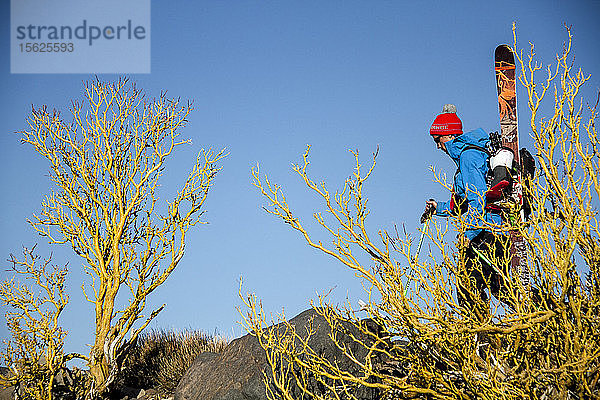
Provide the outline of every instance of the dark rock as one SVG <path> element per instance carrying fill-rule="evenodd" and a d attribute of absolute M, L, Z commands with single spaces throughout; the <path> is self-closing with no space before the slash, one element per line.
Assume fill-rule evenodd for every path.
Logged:
<path fill-rule="evenodd" d="M 119 386 L 117 390 L 116 390 L 114 394 L 112 394 L 111 398 L 123 400 L 133 399 L 137 398 L 140 392 L 140 389 L 126 386 Z"/>
<path fill-rule="evenodd" d="M 59 371 L 54 378 L 52 393 L 53 400 L 75 400 L 82 397 L 85 390 L 84 383 L 88 378 L 89 372 L 74 367 L 73 369 L 64 368 Z M 11 400 L 24 397 L 24 388 L 19 385 L 6 388 L 0 387 L 0 400 Z M 0 367 L 0 374 L 5 375 L 12 375 L 9 369 L 4 367 Z"/>
<path fill-rule="evenodd" d="M 13 400 L 14 396 L 15 387 L 14 386 L 8 387 L 4 387 L 0 386 L 0 400 Z M 4 376 L 8 376 L 12 374 L 9 369 L 4 367 L 0 367 L 0 374 Z"/>
<path fill-rule="evenodd" d="M 6 388 L 0 386 L 0 400 L 13 400 L 14 398 L 15 387 L 13 386 Z"/>
<path fill-rule="evenodd" d="M 57 386 L 72 387 L 74 382 L 72 375 L 70 370 L 66 369 L 59 371 L 55 378 L 54 384 Z"/>
<path fill-rule="evenodd" d="M 181 380 L 174 393 L 175 400 L 261 400 L 266 399 L 265 388 L 263 381 L 263 371 L 268 371 L 265 353 L 254 336 L 249 334 L 238 339 L 234 340 L 219 354 L 202 354 L 197 358 Z M 312 309 L 305 311 L 289 321 L 294 326 L 297 332 L 306 332 L 306 328 L 311 322 L 315 332 L 309 341 L 309 345 L 322 356 L 331 361 L 335 360 L 342 369 L 356 369 L 351 363 L 334 344 L 329 337 L 330 328 L 325 319 Z M 339 335 L 345 338 L 345 344 L 358 358 L 366 356 L 365 349 L 352 341 L 347 335 Z M 357 396 L 362 399 L 376 398 L 376 393 L 364 388 Z M 267 329 L 284 329 L 280 324 Z M 349 326 L 345 327 L 357 335 L 356 329 Z M 319 390 L 315 382 L 315 389 Z"/>
<path fill-rule="evenodd" d="M 196 357 L 196 358 L 193 364 L 190 368 L 192 368 L 195 366 L 199 366 L 203 364 L 204 363 L 212 361 L 217 358 L 219 354 L 218 353 L 210 352 L 205 352 L 200 354 Z"/>
<path fill-rule="evenodd" d="M 254 337 L 247 335 L 231 342 L 219 356 L 200 354 L 178 384 L 175 393 L 175 398 L 179 400 L 213 400 L 260 399 L 264 398 L 264 387 L 261 372 L 265 362 L 264 352 Z"/>
<path fill-rule="evenodd" d="M 72 369 L 66 368 L 63 369 L 56 374 L 53 390 L 53 399 L 58 400 L 74 400 L 82 397 L 86 390 L 85 383 L 89 378 L 89 371 L 80 369 L 74 366 Z"/>

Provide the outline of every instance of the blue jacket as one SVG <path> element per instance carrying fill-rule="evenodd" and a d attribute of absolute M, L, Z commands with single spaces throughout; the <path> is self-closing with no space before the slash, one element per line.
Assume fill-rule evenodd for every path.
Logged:
<path fill-rule="evenodd" d="M 467 201 L 468 210 L 464 216 L 466 223 L 474 225 L 482 225 L 481 215 L 485 221 L 500 226 L 502 221 L 500 215 L 493 213 L 485 213 L 485 194 L 487 190 L 486 176 L 488 169 L 488 154 L 480 150 L 472 148 L 468 149 L 469 146 L 476 146 L 485 148 L 489 141 L 489 136 L 482 128 L 477 129 L 457 136 L 452 140 L 445 143 L 447 153 L 456 164 L 458 168 L 454 178 L 453 190 L 455 195 Z M 439 216 L 449 216 L 452 212 L 451 201 L 439 202 L 435 213 Z M 472 240 L 483 229 L 470 229 L 465 232 L 467 239 Z"/>

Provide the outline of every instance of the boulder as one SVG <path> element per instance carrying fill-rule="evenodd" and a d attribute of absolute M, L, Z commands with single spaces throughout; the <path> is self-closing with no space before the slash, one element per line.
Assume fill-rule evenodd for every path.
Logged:
<path fill-rule="evenodd" d="M 265 398 L 265 389 L 262 379 L 262 370 L 266 364 L 264 352 L 255 337 L 247 335 L 233 341 L 218 355 L 211 353 L 200 354 L 182 378 L 175 391 L 175 400 L 256 400 Z"/>
<path fill-rule="evenodd" d="M 263 381 L 263 371 L 268 371 L 265 353 L 254 336 L 249 334 L 232 341 L 219 355 L 211 354 L 198 356 L 190 368 L 184 375 L 176 389 L 174 395 L 175 400 L 261 400 L 266 399 L 265 388 Z M 310 339 L 309 344 L 312 348 L 329 360 L 336 360 L 341 368 L 354 368 L 351 363 L 332 342 L 329 336 L 330 328 L 325 319 L 316 313 L 312 308 L 288 321 L 295 326 L 297 332 L 305 332 L 311 319 L 315 333 Z M 346 339 L 346 344 L 358 358 L 366 356 L 365 349 L 356 344 L 346 335 L 340 335 Z M 364 389 L 357 395 L 362 399 L 377 398 L 377 394 L 370 390 Z M 266 329 L 284 329 L 280 324 Z M 352 330 L 351 326 L 345 328 Z"/>
<path fill-rule="evenodd" d="M 14 396 L 15 387 L 14 386 L 6 387 L 0 386 L 0 400 L 13 400 Z M 9 369 L 5 367 L 0 367 L 0 374 L 4 376 L 8 376 L 12 374 L 11 373 Z"/>

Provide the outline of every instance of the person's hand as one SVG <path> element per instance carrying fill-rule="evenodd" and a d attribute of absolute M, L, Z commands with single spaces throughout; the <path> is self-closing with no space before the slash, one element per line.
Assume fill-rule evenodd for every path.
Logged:
<path fill-rule="evenodd" d="M 420 219 L 420 222 L 423 223 L 427 221 L 435 212 L 437 208 L 437 202 L 433 199 L 429 199 L 426 203 L 426 205 L 425 210 Z"/>

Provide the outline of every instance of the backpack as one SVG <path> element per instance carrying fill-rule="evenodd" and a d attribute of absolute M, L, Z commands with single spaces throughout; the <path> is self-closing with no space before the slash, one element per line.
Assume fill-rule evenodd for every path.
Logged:
<path fill-rule="evenodd" d="M 520 171 L 522 185 L 528 188 L 535 172 L 535 160 L 529 151 L 525 148 L 520 149 L 519 153 L 521 164 L 514 163 L 514 154 L 512 150 L 502 145 L 501 135 L 497 131 L 489 133 L 490 140 L 485 148 L 475 145 L 466 146 L 463 152 L 470 149 L 476 149 L 485 153 L 488 155 L 488 170 L 486 178 L 487 187 L 486 196 L 486 210 L 494 212 L 502 211 L 502 203 L 509 199 L 513 189 L 513 179 Z M 529 202 L 526 196 L 523 196 L 523 208 L 526 218 L 530 215 L 531 211 Z"/>

